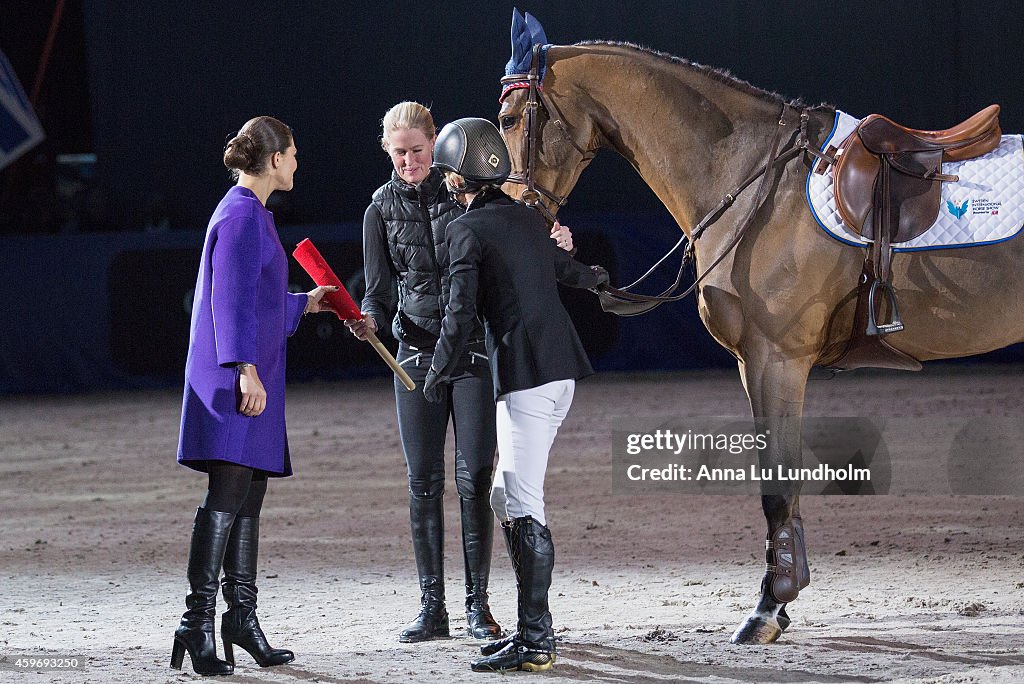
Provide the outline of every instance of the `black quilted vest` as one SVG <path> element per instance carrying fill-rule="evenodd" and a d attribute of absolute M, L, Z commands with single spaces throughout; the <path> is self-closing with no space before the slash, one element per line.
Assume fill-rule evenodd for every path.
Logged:
<path fill-rule="evenodd" d="M 464 209 L 451 199 L 439 170 L 432 169 L 429 176 L 418 186 L 409 185 L 393 173 L 392 179 L 373 194 L 372 201 L 379 211 L 385 224 L 390 257 L 398 277 L 398 311 L 392 324 L 395 337 L 417 348 L 432 348 L 440 332 L 440 324 L 449 295 L 448 272 L 449 261 L 445 239 L 447 224 L 464 213 Z M 474 332 L 473 338 L 483 337 L 481 329 Z"/>

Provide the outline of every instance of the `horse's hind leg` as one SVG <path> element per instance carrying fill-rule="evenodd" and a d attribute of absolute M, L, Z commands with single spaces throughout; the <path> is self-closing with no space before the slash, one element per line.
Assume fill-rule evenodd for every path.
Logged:
<path fill-rule="evenodd" d="M 778 639 L 791 622 L 785 607 L 809 581 L 802 523 L 800 518 L 798 488 L 777 480 L 762 481 L 762 508 L 767 522 L 766 571 L 761 584 L 759 601 L 754 610 L 734 632 L 730 641 L 740 644 L 768 644 Z M 785 359 L 774 353 L 742 358 L 740 368 L 759 434 L 767 434 L 767 448 L 759 452 L 760 469 L 778 475 L 780 465 L 784 469 L 799 467 L 801 460 L 800 424 L 807 376 L 812 359 Z"/>

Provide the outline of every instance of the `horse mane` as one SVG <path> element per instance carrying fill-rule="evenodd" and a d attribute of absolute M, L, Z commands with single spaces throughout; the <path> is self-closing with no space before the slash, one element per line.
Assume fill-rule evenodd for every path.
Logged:
<path fill-rule="evenodd" d="M 735 76 L 727 70 L 699 64 L 674 55 L 628 42 L 614 41 L 589 40 L 575 43 L 575 46 L 603 46 L 623 48 L 641 53 L 669 63 L 697 71 L 717 81 L 736 88 L 744 92 L 769 102 L 781 104 L 787 103 L 795 107 L 802 107 L 806 106 L 799 98 L 791 99 L 774 92 L 761 89 Z M 818 106 L 829 106 L 824 104 Z"/>

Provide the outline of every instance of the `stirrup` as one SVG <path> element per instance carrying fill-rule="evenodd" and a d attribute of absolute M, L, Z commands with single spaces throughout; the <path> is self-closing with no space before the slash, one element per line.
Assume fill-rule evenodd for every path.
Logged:
<path fill-rule="evenodd" d="M 891 284 L 877 277 L 870 287 L 868 299 L 868 319 L 866 331 L 866 336 L 881 336 L 901 331 L 905 328 L 901 320 L 896 301 L 895 290 Z M 889 303 L 891 314 L 890 323 L 877 324 L 875 301 L 876 292 L 879 285 L 881 285 Z"/>

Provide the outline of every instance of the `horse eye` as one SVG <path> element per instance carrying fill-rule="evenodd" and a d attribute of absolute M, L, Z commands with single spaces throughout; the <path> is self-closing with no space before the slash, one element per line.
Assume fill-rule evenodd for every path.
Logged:
<path fill-rule="evenodd" d="M 500 123 L 503 130 L 508 130 L 514 127 L 518 118 L 514 116 L 505 116 L 500 118 Z"/>

